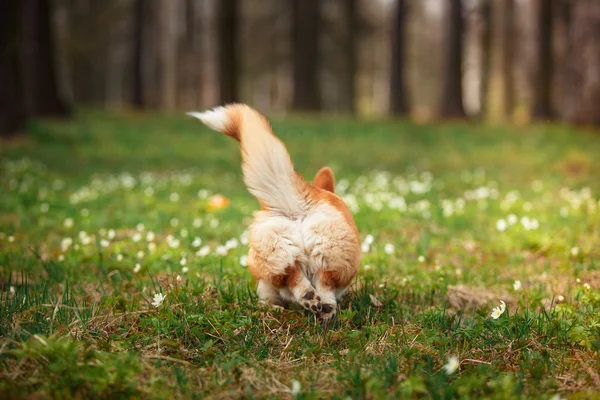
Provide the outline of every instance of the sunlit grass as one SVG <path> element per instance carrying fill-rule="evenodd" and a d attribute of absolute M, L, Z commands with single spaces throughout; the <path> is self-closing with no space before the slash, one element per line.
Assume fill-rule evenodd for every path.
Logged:
<path fill-rule="evenodd" d="M 245 261 L 247 247 L 246 226 L 258 204 L 246 191 L 241 180 L 237 144 L 184 117 L 169 115 L 118 115 L 86 111 L 70 123 L 38 122 L 31 125 L 29 138 L 3 146 L 0 171 L 0 391 L 10 397 L 136 397 L 140 398 L 209 397 L 389 398 L 398 397 L 463 398 L 549 398 L 553 396 L 589 398 L 600 390 L 600 198 L 600 135 L 564 127 L 488 127 L 466 124 L 415 126 L 403 121 L 273 120 L 274 128 L 287 144 L 298 170 L 310 177 L 324 164 L 334 167 L 338 192 L 353 210 L 363 241 L 363 267 L 333 326 L 326 331 L 310 316 L 299 310 L 275 310 L 258 303 Z"/>

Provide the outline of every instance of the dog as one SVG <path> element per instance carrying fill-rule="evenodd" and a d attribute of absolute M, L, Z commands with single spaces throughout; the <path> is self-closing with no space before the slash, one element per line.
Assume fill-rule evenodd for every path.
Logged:
<path fill-rule="evenodd" d="M 230 104 L 202 112 L 187 113 L 209 127 L 234 139 L 240 143 L 244 181 L 250 193 L 258 199 L 261 210 L 254 213 L 254 218 L 249 228 L 249 251 L 247 265 L 257 284 L 257 292 L 259 299 L 276 306 L 284 306 L 285 302 L 297 303 L 311 312 L 324 322 L 330 322 L 336 315 L 338 301 L 346 292 L 359 268 L 361 252 L 359 234 L 352 214 L 342 199 L 335 194 L 335 178 L 331 169 L 325 166 L 316 175 L 312 183 L 307 182 L 295 169 L 285 145 L 276 137 L 267 119 L 253 108 L 243 104 Z"/>

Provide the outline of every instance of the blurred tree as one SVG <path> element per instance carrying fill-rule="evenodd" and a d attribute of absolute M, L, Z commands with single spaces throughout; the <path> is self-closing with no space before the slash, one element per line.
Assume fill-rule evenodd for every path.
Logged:
<path fill-rule="evenodd" d="M 345 65 L 344 82 L 343 86 L 346 91 L 346 96 L 341 97 L 341 109 L 350 114 L 356 114 L 356 89 L 357 67 L 358 63 L 357 56 L 357 38 L 359 30 L 358 11 L 358 0 L 344 0 L 344 12 L 346 33 L 344 43 L 344 55 Z"/>
<path fill-rule="evenodd" d="M 199 23 L 199 8 L 196 0 L 185 0 L 179 23 L 183 24 L 185 29 L 179 41 L 178 80 L 178 107 L 186 109 L 196 109 L 200 107 L 200 101 L 202 86 L 202 81 L 201 77 L 203 70 L 200 46 Z"/>
<path fill-rule="evenodd" d="M 0 135 L 9 135 L 22 128 L 27 118 L 39 116 L 67 116 L 70 112 L 70 108 L 59 94 L 56 69 L 54 38 L 50 0 L 23 0 L 19 2 L 11 1 L 3 2 L 0 12 L 0 41 L 2 56 L 0 63 Z"/>
<path fill-rule="evenodd" d="M 481 53 L 482 57 L 481 62 L 481 73 L 480 96 L 480 101 L 481 103 L 479 117 L 484 118 L 488 113 L 488 99 L 489 77 L 490 68 L 491 46 L 491 0 L 482 0 L 480 9 L 483 26 L 483 30 L 481 40 Z"/>
<path fill-rule="evenodd" d="M 463 99 L 462 80 L 463 76 L 462 69 L 464 33 L 464 25 L 462 0 L 451 0 L 450 4 L 449 17 L 447 31 L 447 42 L 445 46 L 445 61 L 443 73 L 443 83 L 442 98 L 440 112 L 443 117 L 466 118 L 463 106 Z"/>
<path fill-rule="evenodd" d="M 19 83 L 22 81 L 19 58 L 20 7 L 18 2 L 14 1 L 3 1 L 0 6 L 0 124 L 0 136 L 9 136 L 14 134 L 23 127 L 26 121 L 26 113 L 24 108 L 21 88 Z"/>
<path fill-rule="evenodd" d="M 293 0 L 292 17 L 292 54 L 293 76 L 293 109 L 297 111 L 320 111 L 319 72 L 319 63 L 318 50 L 320 27 L 320 0 Z"/>
<path fill-rule="evenodd" d="M 218 0 L 217 7 L 217 18 L 218 40 L 217 53 L 218 51 L 218 67 L 220 92 L 220 103 L 222 104 L 239 101 L 239 95 L 238 82 L 240 69 L 237 44 L 238 40 L 239 20 L 239 7 L 238 0 Z"/>
<path fill-rule="evenodd" d="M 537 119 L 550 119 L 553 115 L 551 93 L 552 95 L 552 85 L 553 67 L 554 61 L 552 49 L 553 19 L 553 0 L 543 0 L 538 2 L 537 19 L 538 38 L 537 43 L 537 67 L 536 82 L 534 88 L 534 96 L 533 117 Z"/>
<path fill-rule="evenodd" d="M 394 115 L 406 115 L 409 111 L 406 93 L 405 75 L 406 57 L 405 31 L 406 5 L 405 0 L 397 0 L 393 28 L 392 38 L 391 61 L 390 92 L 390 112 Z"/>
<path fill-rule="evenodd" d="M 149 14 L 148 5 L 148 0 L 134 0 L 133 14 L 132 67 L 132 105 L 136 108 L 144 108 L 146 105 L 146 101 L 144 89 L 144 78 L 143 70 L 144 54 L 147 44 L 143 37 Z"/>
<path fill-rule="evenodd" d="M 159 33 L 158 46 L 158 65 L 160 88 L 160 106 L 167 109 L 173 109 L 176 107 L 177 93 L 177 63 L 176 20 L 178 9 L 179 1 L 167 0 L 159 0 L 158 13 L 158 29 Z"/>
<path fill-rule="evenodd" d="M 489 69 L 486 73 L 487 77 L 486 100 L 486 109 L 490 122 L 499 122 L 504 120 L 511 115 L 513 104 L 513 74 L 512 45 L 513 41 L 512 36 L 514 35 L 512 22 L 514 7 L 514 0 L 491 0 L 490 21 L 491 24 L 489 56 Z"/>
<path fill-rule="evenodd" d="M 578 0 L 565 3 L 569 20 L 567 26 L 566 51 L 564 75 L 564 85 L 561 110 L 562 116 L 566 121 L 578 124 L 589 124 L 600 125 L 600 1 L 594 0 Z"/>

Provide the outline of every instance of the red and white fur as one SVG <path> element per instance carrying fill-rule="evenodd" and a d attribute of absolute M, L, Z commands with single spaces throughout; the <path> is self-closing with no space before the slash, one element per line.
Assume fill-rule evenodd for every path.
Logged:
<path fill-rule="evenodd" d="M 285 146 L 275 135 L 267 119 L 251 107 L 241 104 L 232 104 L 199 113 L 188 113 L 211 128 L 235 139 L 240 142 L 244 180 L 250 193 L 258 199 L 262 209 L 254 213 L 254 219 L 249 229 L 249 242 L 248 267 L 258 284 L 258 297 L 275 305 L 283 305 L 284 301 L 296 302 L 326 322 L 335 316 L 338 300 L 344 294 L 359 268 L 361 253 L 359 235 L 352 215 L 345 203 L 334 193 L 334 175 L 328 167 L 320 169 L 311 185 L 296 171 Z"/>

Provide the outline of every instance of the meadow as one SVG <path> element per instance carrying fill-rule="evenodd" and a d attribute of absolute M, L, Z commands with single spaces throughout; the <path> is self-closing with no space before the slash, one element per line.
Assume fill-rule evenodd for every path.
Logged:
<path fill-rule="evenodd" d="M 298 171 L 310 178 L 325 164 L 334 169 L 338 192 L 352 209 L 361 235 L 363 254 L 361 269 L 335 320 L 327 329 L 301 309 L 274 309 L 257 301 L 254 283 L 245 265 L 248 221 L 258 205 L 242 184 L 238 144 L 181 115 L 117 113 L 83 110 L 70 121 L 36 121 L 29 125 L 27 135 L 0 145 L 0 393 L 2 398 L 157 398 L 252 398 L 345 399 L 406 398 L 585 399 L 600 397 L 600 133 L 560 125 L 496 126 L 462 123 L 416 125 L 406 121 L 352 121 L 344 119 L 272 118 L 274 129 L 288 147 Z"/>

